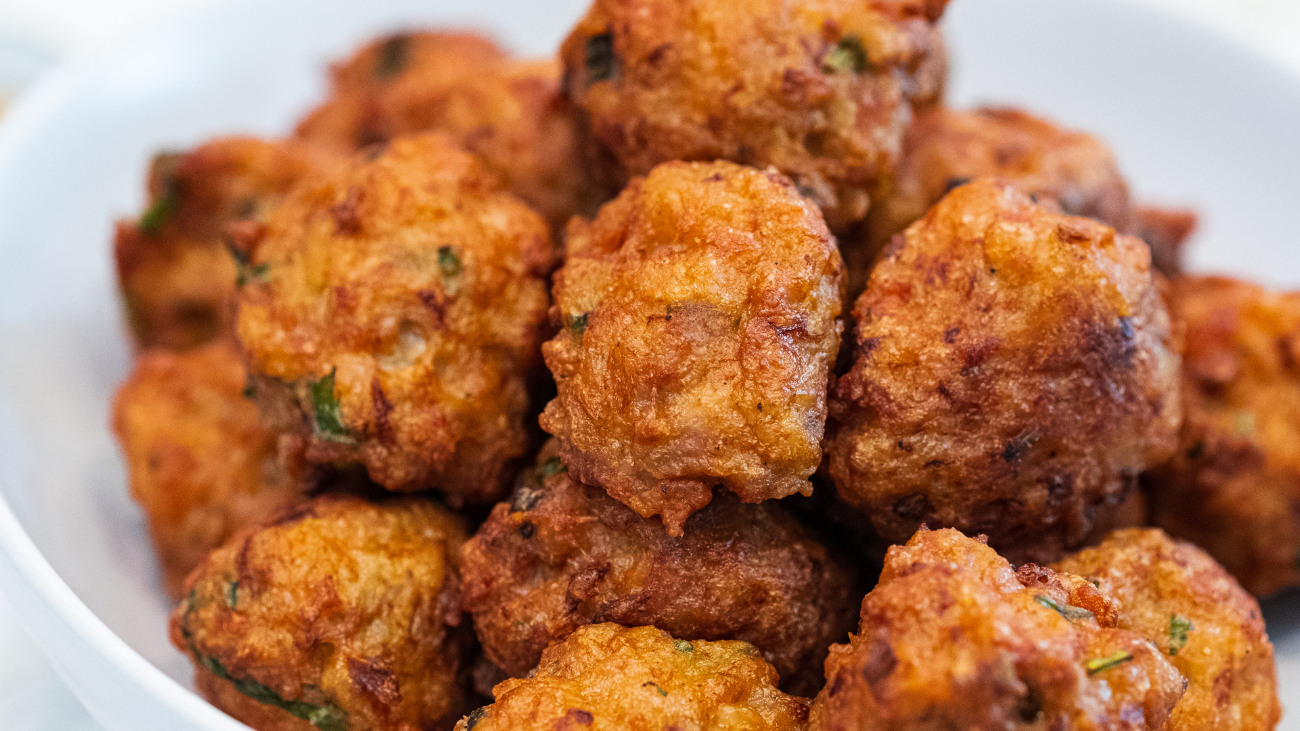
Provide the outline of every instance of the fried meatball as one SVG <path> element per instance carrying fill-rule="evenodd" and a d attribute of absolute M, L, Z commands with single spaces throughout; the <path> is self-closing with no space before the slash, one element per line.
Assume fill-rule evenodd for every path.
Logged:
<path fill-rule="evenodd" d="M 726 159 L 745 164 L 777 167 L 821 207 L 832 229 L 839 229 L 865 216 L 872 186 L 897 163 L 904 131 L 912 117 L 911 102 L 929 103 L 942 87 L 944 55 L 936 23 L 947 0 L 799 0 L 596 0 L 561 47 L 567 91 L 585 117 L 584 127 L 600 150 L 614 160 L 616 178 L 643 174 L 664 161 Z"/>
<path fill-rule="evenodd" d="M 853 629 L 858 598 L 852 568 L 812 537 L 783 507 L 771 501 L 758 505 L 747 505 L 725 492 L 687 521 L 684 537 L 669 537 L 659 520 L 643 518 L 599 489 L 572 480 L 558 457 L 558 445 L 551 442 L 539 457 L 538 468 L 523 473 L 511 502 L 498 504 L 477 534 L 462 549 L 465 606 L 474 616 L 476 630 L 490 659 L 513 676 L 522 676 L 536 666 L 545 647 L 589 623 L 614 622 L 629 626 L 652 625 L 685 640 L 744 640 L 756 646 L 780 674 L 787 691 L 810 695 L 819 688 L 826 648 Z"/>
<path fill-rule="evenodd" d="M 276 517 L 264 526 L 246 530 L 207 558 L 186 581 L 187 595 L 171 616 L 171 641 L 196 664 L 195 687 L 216 706 L 259 731 L 360 731 L 372 729 L 449 729 L 467 709 L 467 662 L 473 635 L 459 608 L 458 549 L 467 536 L 461 519 L 429 500 L 402 497 L 374 505 L 356 497 L 334 495 L 315 499 Z"/>
<path fill-rule="evenodd" d="M 445 131 L 464 147 L 479 156 L 486 170 L 501 180 L 508 189 L 543 215 L 558 234 L 572 215 L 589 215 L 610 195 L 588 175 L 573 114 L 559 87 L 560 67 L 556 60 L 516 61 L 486 38 L 468 33 L 426 32 L 395 35 L 374 41 L 333 69 L 332 96 L 298 125 L 297 138 L 349 151 L 402 135 L 430 131 Z"/>
<path fill-rule="evenodd" d="M 901 162 L 874 199 L 864 236 L 845 243 L 844 252 L 849 264 L 851 293 L 861 292 L 872 262 L 890 240 L 920 218 L 952 188 L 979 177 L 998 176 L 1045 204 L 1049 202 L 1068 214 L 1091 217 L 1127 233 L 1131 225 L 1132 214 L 1128 187 L 1108 146 L 1091 135 L 1061 128 L 1046 120 L 1015 109 L 982 108 L 962 111 L 940 107 L 921 112 L 905 135 Z"/>
<path fill-rule="evenodd" d="M 540 418 L 542 428 L 561 439 L 561 456 L 579 481 L 600 487 L 644 516 L 661 515 L 670 535 L 679 535 L 686 517 L 712 500 L 713 486 L 721 484 L 749 503 L 811 490 L 808 479 L 820 462 L 828 376 L 839 346 L 842 261 L 820 215 L 781 174 L 731 164 L 673 162 L 659 166 L 644 179 L 636 179 L 590 223 L 575 218 L 566 243 L 566 264 L 555 276 L 553 319 L 565 326 L 542 350 L 559 390 Z"/>
<path fill-rule="evenodd" d="M 826 664 L 826 686 L 814 701 L 810 727 L 815 731 L 954 729 L 970 731 L 1018 728 L 1077 730 L 1160 729 L 1184 691 L 1185 680 L 1153 644 L 1137 634 L 1116 627 L 1117 605 L 1082 578 L 1029 565 L 1019 575 L 989 547 L 954 530 L 920 531 L 905 545 L 890 548 L 879 585 L 863 600 L 860 631 L 849 644 L 833 646 Z"/>
<path fill-rule="evenodd" d="M 1184 250 L 1188 240 L 1195 231 L 1198 224 L 1198 216 L 1193 210 L 1147 205 L 1140 205 L 1133 210 L 1133 233 L 1143 239 L 1151 247 L 1153 266 L 1164 275 L 1172 277 L 1181 273 L 1183 268 Z"/>
<path fill-rule="evenodd" d="M 922 523 L 989 535 L 990 544 L 1016 563 L 1054 561 L 1088 534 L 1098 505 L 1119 505 L 1136 489 L 1138 472 L 1167 458 L 1175 447 L 1179 417 L 1179 354 L 1144 244 L 1093 220 L 1049 213 L 1006 182 L 984 179 L 955 189 L 887 251 L 857 303 L 856 363 L 835 385 L 829 446 L 830 473 L 844 498 L 865 510 L 884 539 L 901 543 Z"/>
<path fill-rule="evenodd" d="M 1098 546 L 1066 558 L 1052 568 L 1088 578 L 1120 605 L 1119 627 L 1151 639 L 1189 681 L 1188 690 L 1174 709 L 1165 731 L 1261 731 L 1273 728 L 1281 716 L 1273 652 L 1257 602 L 1208 555 L 1190 544 L 1174 541 L 1157 529 L 1117 531 Z"/>
<path fill-rule="evenodd" d="M 250 279 L 239 291 L 238 332 L 264 414 L 282 430 L 295 431 L 308 439 L 307 458 L 318 463 L 360 462 L 376 482 L 393 491 L 441 488 L 452 501 L 496 499 L 508 485 L 510 461 L 526 453 L 529 439 L 524 420 L 530 407 L 526 384 L 535 367 L 548 306 L 547 279 L 554 257 L 543 220 L 487 177 L 474 157 L 456 148 L 448 137 L 435 134 L 398 139 L 385 148 L 360 153 L 350 163 L 295 190 L 274 215 L 250 255 Z"/>
<path fill-rule="evenodd" d="M 225 242 L 226 229 L 234 221 L 263 219 L 297 181 L 328 166 L 334 156 L 300 143 L 234 137 L 215 140 L 183 153 L 165 153 L 154 157 L 148 180 L 149 205 L 139 219 L 119 221 L 116 228 L 115 255 L 118 276 L 132 331 L 139 347 L 189 348 L 216 338 L 228 326 L 226 306 L 241 273 Z"/>
<path fill-rule="evenodd" d="M 456 726 L 457 731 L 551 731 L 555 729 L 588 729 L 592 731 L 659 731 L 663 729 L 689 729 L 696 731 L 793 731 L 805 729 L 809 701 L 784 694 L 776 688 L 777 674 L 753 646 L 741 641 L 685 641 L 653 627 L 628 628 L 608 623 L 585 626 L 545 651 L 535 674 L 525 679 L 508 679 L 494 688 L 495 703 L 475 711 Z"/>
<path fill-rule="evenodd" d="M 1300 385 L 1300 293 L 1276 293 L 1248 283 L 1220 277 L 1189 277 L 1172 280 L 1171 314 L 1186 327 L 1186 349 L 1183 356 L 1184 421 L 1175 458 L 1144 476 L 1156 525 L 1207 550 L 1250 591 L 1260 597 L 1300 582 Z"/>
<path fill-rule="evenodd" d="M 274 512 L 301 499 L 303 476 L 292 460 L 280 458 L 276 435 L 260 425 L 257 407 L 242 396 L 246 373 L 230 341 L 222 340 L 181 353 L 158 349 L 142 352 L 128 380 L 118 389 L 113 408 L 113 427 L 127 464 L 131 494 L 144 510 L 163 572 L 167 593 L 178 600 L 186 575 L 207 555 L 243 527 L 264 520 Z"/>

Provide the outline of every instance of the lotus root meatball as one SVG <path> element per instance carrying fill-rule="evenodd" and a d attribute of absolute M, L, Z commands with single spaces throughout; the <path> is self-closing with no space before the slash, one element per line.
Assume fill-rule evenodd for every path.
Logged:
<path fill-rule="evenodd" d="M 680 535 L 685 518 L 712 500 L 714 485 L 723 485 L 749 503 L 812 491 L 808 479 L 821 461 L 827 382 L 839 345 L 842 261 L 820 215 L 781 174 L 723 162 L 707 163 L 667 163 L 633 182 L 592 221 L 570 224 L 565 266 L 556 274 L 554 316 L 564 329 L 542 349 L 559 391 L 541 416 L 541 427 L 561 440 L 561 456 L 577 480 L 602 487 L 643 516 L 661 515 L 670 535 Z"/>
<path fill-rule="evenodd" d="M 510 464 L 526 452 L 529 440 L 524 419 L 530 408 L 527 382 L 536 368 L 548 305 L 547 278 L 554 257 L 543 220 L 484 174 L 479 163 L 445 136 L 434 134 L 398 139 L 386 147 L 365 151 L 329 175 L 297 189 L 275 213 L 249 253 L 249 279 L 239 291 L 238 334 L 262 409 L 272 423 L 307 440 L 307 459 L 322 464 L 362 463 L 374 481 L 396 492 L 438 487 L 453 501 L 487 501 L 500 496 L 512 475 Z"/>
<path fill-rule="evenodd" d="M 1178 350 L 1145 244 L 1093 220 L 1052 213 L 1004 181 L 984 179 L 956 188 L 890 247 L 855 306 L 857 322 L 855 363 L 835 385 L 829 470 L 842 497 L 868 513 L 880 535 L 899 543 L 921 524 L 986 534 L 990 544 L 1016 563 L 1049 562 L 1085 540 L 1100 509 L 1107 513 L 1130 498 L 1140 472 L 1168 458 L 1175 446 L 1180 415 Z"/>

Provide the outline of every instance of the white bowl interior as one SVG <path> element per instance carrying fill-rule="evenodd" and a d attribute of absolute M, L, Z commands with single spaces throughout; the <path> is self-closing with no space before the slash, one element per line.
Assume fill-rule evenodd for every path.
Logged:
<path fill-rule="evenodd" d="M 195 728 L 237 727 L 205 711 L 131 655 L 131 650 L 182 685 L 189 686 L 190 666 L 166 641 L 167 609 L 141 515 L 127 497 L 122 465 L 107 428 L 109 401 L 129 362 L 110 263 L 111 221 L 140 209 L 144 169 L 153 150 L 188 146 L 220 133 L 283 134 L 324 91 L 325 64 L 377 32 L 439 23 L 485 28 L 522 53 L 551 51 L 586 3 L 578 0 L 541 4 L 524 0 L 374 0 L 363 3 L 285 0 L 238 3 L 149 29 L 78 60 L 17 108 L 0 132 L 0 491 L 18 523 L 10 524 L 0 504 L 0 580 L 21 615 L 65 676 L 107 728 L 162 728 L 157 719 Z M 954 104 L 995 102 L 1020 105 L 1108 138 L 1139 195 L 1156 201 L 1194 204 L 1204 216 L 1192 256 L 1196 268 L 1237 273 L 1283 287 L 1300 283 L 1300 254 L 1288 227 L 1300 198 L 1300 77 L 1211 29 L 1115 0 L 954 0 L 947 23 L 954 67 L 951 95 Z M 1300 595 L 1266 603 L 1288 705 L 1300 706 Z"/>

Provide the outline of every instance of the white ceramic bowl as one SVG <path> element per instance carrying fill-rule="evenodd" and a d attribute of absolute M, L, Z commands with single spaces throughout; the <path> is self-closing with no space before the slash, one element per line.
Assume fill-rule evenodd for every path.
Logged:
<path fill-rule="evenodd" d="M 325 63 L 378 32 L 434 23 L 481 26 L 524 53 L 548 53 L 582 10 L 583 0 L 541 4 L 533 0 L 279 0 L 249 0 L 148 29 L 71 63 L 15 107 L 0 133 L 0 587 L 71 687 L 108 731 L 234 730 L 244 728 L 191 694 L 189 663 L 166 642 L 166 610 L 141 515 L 127 498 L 122 466 L 107 429 L 108 404 L 129 360 L 109 261 L 112 219 L 139 209 L 146 161 L 157 148 L 186 146 L 222 132 L 281 133 L 323 93 Z M 1205 218 L 1192 258 L 1198 267 L 1238 273 L 1283 287 L 1300 284 L 1300 252 L 1292 224 L 1300 202 L 1300 76 L 1219 29 L 1115 0 L 954 0 L 947 23 L 954 62 L 952 101 L 1017 103 L 1102 135 L 1113 144 L 1139 195 L 1198 206 Z M 1269 629 L 1277 648 L 1285 701 L 1300 707 L 1300 595 L 1268 602 Z"/>

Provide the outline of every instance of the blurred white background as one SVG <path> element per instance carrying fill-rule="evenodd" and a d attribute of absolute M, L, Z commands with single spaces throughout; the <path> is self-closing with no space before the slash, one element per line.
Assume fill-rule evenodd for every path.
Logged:
<path fill-rule="evenodd" d="M 107 42 L 127 28 L 224 0 L 0 0 L 0 104 L 39 80 L 42 71 L 92 46 Z M 93 731 L 97 728 L 44 661 L 40 653 L 24 635 L 4 597 L 0 595 L 0 720 L 6 731 Z M 1238 38 L 1267 48 L 1268 53 L 1300 70 L 1300 0 L 1126 0 L 1160 4 L 1223 28 Z"/>

